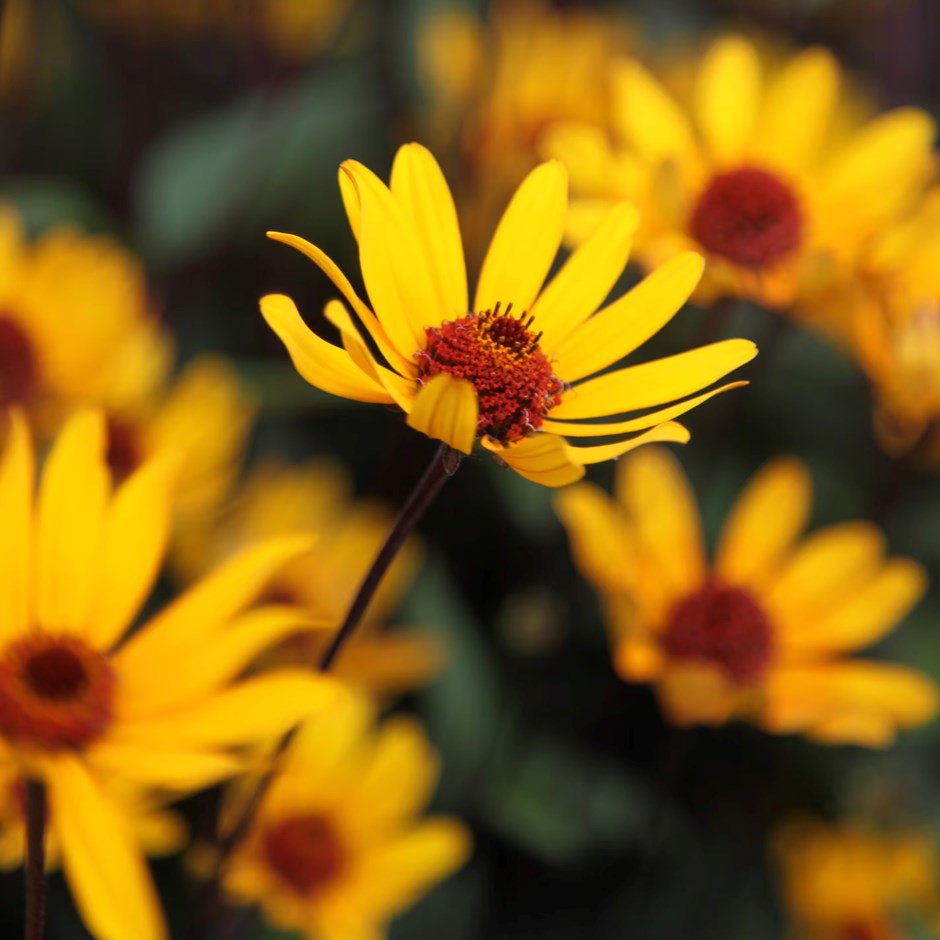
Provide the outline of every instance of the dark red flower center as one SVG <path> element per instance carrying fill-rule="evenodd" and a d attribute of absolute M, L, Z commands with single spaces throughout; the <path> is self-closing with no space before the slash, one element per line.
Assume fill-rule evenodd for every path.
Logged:
<path fill-rule="evenodd" d="M 803 235 L 804 219 L 797 197 L 789 186 L 774 174 L 755 167 L 743 167 L 713 176 L 695 206 L 690 222 L 691 234 L 709 253 L 720 256 L 740 266 L 756 269 L 766 268 L 784 258 L 799 247 Z"/>
<path fill-rule="evenodd" d="M 7 407 L 25 402 L 34 391 L 39 379 L 38 363 L 30 338 L 20 324 L 14 319 L 0 312 L 0 407 Z"/>
<path fill-rule="evenodd" d="M 107 419 L 108 442 L 106 460 L 115 480 L 119 482 L 127 478 L 140 466 L 143 456 L 142 445 L 138 428 L 129 420 L 110 415 Z"/>
<path fill-rule="evenodd" d="M 8 645 L 0 657 L 0 733 L 18 744 L 53 750 L 84 747 L 102 735 L 110 724 L 113 714 L 115 676 L 107 657 L 89 646 L 76 636 L 35 633 L 17 639 Z"/>
<path fill-rule="evenodd" d="M 664 648 L 671 657 L 678 660 L 697 660 L 706 661 L 721 667 L 735 683 L 746 684 L 758 681 L 765 673 L 773 653 L 773 629 L 767 617 L 750 593 L 742 589 L 711 582 L 697 592 L 679 601 L 670 613 L 663 639 Z"/>
<path fill-rule="evenodd" d="M 502 313 L 498 303 L 494 309 L 478 313 L 469 313 L 435 328 L 426 328 L 427 348 L 415 354 L 419 364 L 419 384 L 441 373 L 469 380 L 476 389 L 479 407 L 478 434 L 490 437 L 505 445 L 518 441 L 539 428 L 545 415 L 560 402 L 565 385 L 553 372 L 551 364 L 539 345 L 541 335 L 530 332 L 532 319 L 511 316 L 511 304 Z"/>
<path fill-rule="evenodd" d="M 869 922 L 853 921 L 845 924 L 839 928 L 836 934 L 838 940 L 894 940 L 896 934 L 891 928 L 878 926 Z"/>
<path fill-rule="evenodd" d="M 318 814 L 290 816 L 267 828 L 262 837 L 262 849 L 267 862 L 278 877 L 297 893 L 306 896 L 312 895 L 335 879 L 345 865 L 345 853 L 329 821 Z"/>

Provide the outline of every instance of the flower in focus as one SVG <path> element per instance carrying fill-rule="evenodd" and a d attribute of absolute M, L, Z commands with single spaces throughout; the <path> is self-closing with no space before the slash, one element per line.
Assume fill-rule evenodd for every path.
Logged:
<path fill-rule="evenodd" d="M 748 297 L 778 309 L 793 304 L 803 290 L 812 291 L 851 262 L 868 239 L 911 201 L 932 170 L 934 123 L 923 110 L 901 107 L 860 124 L 851 117 L 852 109 L 840 100 L 841 71 L 833 55 L 821 48 L 805 49 L 772 70 L 748 39 L 729 34 L 712 43 L 698 64 L 689 103 L 675 99 L 660 80 L 635 60 L 621 61 L 615 68 L 610 131 L 574 124 L 554 129 L 545 140 L 545 151 L 567 163 L 578 199 L 573 208 L 572 236 L 578 241 L 597 226 L 605 208 L 626 197 L 635 200 L 642 213 L 637 248 L 644 265 L 652 266 L 682 250 L 700 250 L 708 257 L 707 273 L 698 295 L 704 302 L 723 296 Z"/>
<path fill-rule="evenodd" d="M 637 217 L 628 205 L 615 206 L 593 236 L 573 254 L 549 284 L 542 286 L 560 245 L 567 207 L 567 175 L 557 162 L 544 163 L 525 178 L 504 213 L 488 250 L 471 307 L 457 216 L 448 186 L 433 156 L 422 146 L 410 143 L 397 152 L 389 188 L 362 164 L 346 160 L 340 170 L 340 185 L 352 229 L 358 240 L 363 279 L 375 312 L 366 305 L 333 261 L 315 246 L 294 235 L 271 233 L 272 237 L 302 251 L 331 278 L 378 349 L 383 362 L 376 359 L 341 301 L 328 302 L 325 316 L 340 330 L 343 348 L 327 343 L 307 328 L 291 299 L 283 295 L 267 295 L 261 302 L 263 316 L 285 344 L 300 374 L 314 387 L 355 400 L 398 405 L 412 427 L 467 454 L 476 441 L 525 478 L 552 487 L 579 480 L 585 465 L 612 459 L 650 440 L 686 442 L 689 432 L 671 420 L 727 387 L 696 394 L 757 354 L 751 341 L 727 340 L 667 358 L 598 375 L 653 336 L 680 309 L 702 274 L 702 259 L 693 253 L 681 254 L 595 314 L 623 271 Z M 595 446 L 571 446 L 568 437 L 618 438 Z M 588 424 L 592 419 L 650 410 L 625 420 Z"/>
<path fill-rule="evenodd" d="M 375 728 L 371 709 L 355 698 L 323 719 L 313 717 L 298 732 L 246 835 L 231 856 L 223 877 L 224 887 L 237 901 L 260 904 L 266 918 L 277 927 L 298 931 L 311 938 L 381 937 L 389 919 L 413 904 L 431 886 L 460 867 L 470 853 L 470 838 L 464 826 L 450 817 L 417 818 L 438 782 L 438 762 L 420 725 L 406 717 L 392 718 Z"/>
<path fill-rule="evenodd" d="M 899 728 L 923 724 L 935 715 L 939 703 L 937 686 L 923 674 L 897 665 L 848 658 L 844 655 L 870 645 L 890 633 L 924 592 L 927 581 L 922 567 L 908 558 L 884 558 L 884 536 L 872 523 L 857 521 L 835 524 L 800 539 L 811 506 L 811 481 L 802 463 L 782 457 L 767 464 L 742 492 L 722 530 L 712 564 L 707 561 L 695 500 L 676 462 L 665 452 L 646 448 L 619 466 L 615 501 L 593 485 L 584 484 L 560 494 L 555 505 L 567 529 L 576 563 L 604 599 L 617 672 L 628 681 L 653 683 L 666 716 L 676 724 L 719 724 L 737 716 L 773 733 L 801 733 L 816 741 L 886 746 Z"/>
<path fill-rule="evenodd" d="M 936 918 L 938 910 L 936 858 L 931 842 L 921 831 L 882 831 L 865 824 L 853 823 L 830 824 L 803 818 L 784 825 L 774 838 L 774 852 L 777 861 L 782 895 L 802 940 L 900 940 L 922 934 L 908 934 L 902 927 L 901 915 L 916 911 L 923 918 Z"/>
<path fill-rule="evenodd" d="M 0 469 L 0 557 L 0 762 L 21 777 L 45 783 L 52 837 L 81 913 L 91 932 L 104 940 L 166 937 L 161 914 L 134 832 L 141 799 L 122 796 L 156 789 L 179 795 L 236 773 L 243 766 L 232 748 L 272 737 L 338 696 L 330 681 L 301 670 L 281 670 L 240 682 L 234 681 L 259 650 L 295 628 L 296 616 L 281 609 L 244 612 L 275 572 L 309 546 L 306 538 L 290 537 L 259 544 L 214 572 L 132 634 L 125 637 L 159 570 L 167 539 L 171 509 L 172 465 L 166 458 L 147 462 L 112 493 L 105 457 L 105 421 L 98 412 L 82 412 L 68 422 L 49 454 L 35 501 L 33 449 L 23 416 L 14 411 Z"/>
<path fill-rule="evenodd" d="M 240 489 L 236 498 L 207 525 L 186 527 L 178 543 L 176 557 L 182 578 L 192 580 L 209 566 L 250 545 L 277 535 L 304 533 L 316 537 L 312 548 L 282 568 L 266 589 L 262 602 L 295 605 L 303 611 L 304 629 L 270 654 L 272 658 L 316 665 L 336 629 L 342 621 L 367 570 L 392 525 L 393 517 L 381 504 L 366 500 L 353 501 L 348 476 L 339 465 L 323 459 L 295 467 L 269 459 L 254 469 Z M 441 667 L 441 653 L 429 639 L 409 630 L 384 631 L 382 627 L 400 601 L 415 573 L 420 553 L 415 542 L 407 542 L 386 573 L 360 625 L 333 669 L 335 675 L 374 691 L 402 691 L 422 683 Z"/>

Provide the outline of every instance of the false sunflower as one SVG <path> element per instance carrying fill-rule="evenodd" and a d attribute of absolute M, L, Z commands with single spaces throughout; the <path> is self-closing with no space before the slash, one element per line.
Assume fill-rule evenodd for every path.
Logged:
<path fill-rule="evenodd" d="M 313 386 L 351 399 L 397 405 L 408 415 L 408 425 L 467 454 L 476 441 L 523 477 L 548 486 L 561 486 L 581 478 L 585 465 L 611 459 L 649 441 L 687 441 L 687 429 L 671 420 L 727 387 L 696 394 L 757 354 L 752 342 L 734 339 L 600 375 L 652 336 L 680 309 L 702 274 L 702 258 L 691 252 L 674 258 L 626 294 L 596 312 L 623 272 L 637 216 L 631 206 L 618 205 L 546 286 L 542 287 L 562 239 L 567 203 L 567 174 L 556 161 L 537 166 L 522 182 L 501 219 L 486 256 L 471 306 L 458 221 L 450 191 L 437 163 L 425 148 L 411 143 L 397 151 L 390 188 L 363 165 L 351 160 L 341 164 L 340 185 L 351 227 L 358 240 L 363 279 L 374 309 L 369 308 L 334 262 L 317 247 L 292 234 L 269 233 L 308 256 L 333 280 L 379 352 L 377 360 L 343 303 L 331 300 L 324 313 L 341 334 L 342 349 L 309 331 L 292 300 L 282 294 L 261 298 L 262 314 L 286 346 L 299 373 Z M 572 446 L 565 438 L 618 438 L 595 446 Z M 588 420 L 647 410 L 628 419 L 592 424 Z"/>
<path fill-rule="evenodd" d="M 371 709 L 360 699 L 352 699 L 322 720 L 316 716 L 301 726 L 247 833 L 224 867 L 223 886 L 236 901 L 260 904 L 266 918 L 278 928 L 298 931 L 314 940 L 361 940 L 384 937 L 387 921 L 413 904 L 428 888 L 460 867 L 471 851 L 467 829 L 452 817 L 419 817 L 439 779 L 439 762 L 418 722 L 399 716 L 375 727 Z M 237 785 L 230 794 L 235 805 L 242 797 Z"/>
<path fill-rule="evenodd" d="M 776 834 L 773 843 L 783 900 L 798 931 L 794 936 L 802 940 L 897 940 L 926 934 L 909 934 L 902 925 L 919 921 L 925 928 L 940 912 L 935 854 L 930 840 L 922 831 L 879 828 L 864 822 L 827 823 L 809 818 L 787 822 Z"/>
<path fill-rule="evenodd" d="M 695 500 L 676 462 L 662 450 L 646 449 L 619 465 L 615 501 L 590 483 L 560 493 L 555 506 L 568 531 L 576 564 L 603 596 L 608 617 L 616 670 L 628 681 L 653 683 L 666 715 L 676 724 L 719 724 L 737 716 L 773 733 L 801 733 L 816 741 L 884 746 L 892 741 L 898 728 L 923 724 L 938 711 L 938 687 L 923 674 L 902 666 L 846 657 L 891 632 L 926 589 L 926 576 L 920 565 L 906 558 L 884 558 L 884 535 L 871 523 L 856 521 L 829 526 L 800 539 L 811 504 L 811 483 L 806 469 L 796 460 L 781 457 L 765 466 L 742 492 L 723 528 L 712 564 L 707 561 Z"/>
<path fill-rule="evenodd" d="M 804 49 L 776 67 L 743 36 L 727 35 L 716 40 L 697 63 L 689 99 L 672 95 L 664 81 L 635 60 L 620 60 L 613 72 L 613 105 L 607 129 L 575 124 L 553 129 L 545 141 L 545 152 L 569 166 L 576 194 L 571 235 L 577 241 L 596 227 L 605 208 L 624 198 L 634 199 L 643 218 L 636 242 L 642 263 L 651 267 L 682 250 L 697 249 L 708 257 L 707 273 L 697 296 L 705 302 L 724 296 L 750 298 L 779 309 L 791 305 L 804 290 L 810 293 L 844 270 L 867 240 L 913 199 L 932 171 L 934 123 L 925 111 L 904 107 L 859 122 L 852 95 L 840 96 L 841 70 L 833 55 L 821 48 Z"/>
<path fill-rule="evenodd" d="M 236 678 L 261 648 L 295 627 L 296 617 L 279 609 L 242 613 L 278 569 L 309 546 L 307 538 L 285 538 L 256 546 L 213 573 L 129 636 L 125 636 L 160 568 L 168 531 L 172 468 L 167 459 L 148 462 L 112 494 L 105 458 L 105 426 L 101 414 L 83 411 L 67 423 L 50 453 L 34 500 L 34 454 L 23 416 L 14 411 L 0 468 L 0 557 L 0 766 L 46 786 L 51 834 L 83 919 L 100 940 L 158 940 L 167 934 L 135 833 L 141 800 L 124 796 L 156 789 L 182 795 L 237 772 L 243 766 L 232 749 L 277 735 L 338 695 L 330 681 L 299 670 L 285 670 L 238 682 Z"/>

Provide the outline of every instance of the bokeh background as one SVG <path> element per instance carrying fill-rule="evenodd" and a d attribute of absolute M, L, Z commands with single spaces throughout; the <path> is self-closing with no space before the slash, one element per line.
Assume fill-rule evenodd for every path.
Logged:
<path fill-rule="evenodd" d="M 475 66 L 471 49 L 458 46 L 442 72 L 428 30 L 455 10 L 487 24 L 487 4 L 422 0 L 294 1 L 4 0 L 0 43 L 0 200 L 18 211 L 32 236 L 62 223 L 112 235 L 142 259 L 154 312 L 175 338 L 181 364 L 208 350 L 227 355 L 259 409 L 246 464 L 274 454 L 297 461 L 324 455 L 347 466 L 357 494 L 400 505 L 436 446 L 390 413 L 319 393 L 303 383 L 258 313 L 257 298 L 270 291 L 290 293 L 313 326 L 333 288 L 310 262 L 263 237 L 267 229 L 298 233 L 326 249 L 348 273 L 359 270 L 335 179 L 338 163 L 353 156 L 386 177 L 396 146 L 416 138 L 438 151 L 457 192 L 489 181 L 461 148 L 463 81 Z M 600 938 L 743 940 L 784 937 L 789 928 L 768 846 L 774 828 L 794 814 L 864 817 L 932 833 L 940 815 L 940 725 L 905 734 L 889 751 L 825 747 L 744 727 L 680 730 L 665 725 L 649 688 L 624 684 L 613 672 L 596 596 L 576 572 L 548 491 L 472 457 L 444 491 L 419 528 L 424 559 L 392 621 L 418 625 L 443 645 L 449 665 L 427 688 L 387 699 L 388 708 L 417 712 L 443 756 L 443 780 L 434 804 L 467 820 L 477 847 L 470 863 L 394 924 L 393 938 L 513 939 Z M 777 315 L 741 302 L 721 314 L 689 306 L 646 351 L 665 354 L 728 335 L 753 338 L 763 352 L 746 370 L 750 388 L 715 400 L 688 417 L 694 441 L 678 453 L 695 486 L 711 537 L 743 483 L 767 457 L 789 452 L 810 464 L 816 488 L 813 524 L 868 517 L 885 526 L 892 551 L 918 558 L 940 580 L 940 482 L 935 472 L 886 458 L 873 440 L 869 387 L 857 365 L 832 345 Z M 940 6 L 928 0 L 625 0 L 619 2 L 544 4 L 545 16 L 578 9 L 608 18 L 617 43 L 661 53 L 730 28 L 833 49 L 878 105 L 917 104 L 936 114 L 940 93 Z M 940 680 L 940 583 L 875 654 L 917 665 Z M 172 923 L 181 925 L 193 896 L 178 858 L 155 867 Z M 11 873 L 1 882 L 0 934 L 12 937 L 20 927 L 21 873 Z M 60 882 L 54 880 L 49 937 L 84 937 Z M 197 835 L 213 808 L 211 793 L 183 805 Z M 238 936 L 280 937 L 255 921 L 241 922 Z M 609 489 L 614 467 L 592 467 L 590 477 Z M 526 169 L 507 144 L 506 175 Z M 909 937 L 940 936 L 911 923 Z M 489 199 L 505 199 L 494 174 Z"/>

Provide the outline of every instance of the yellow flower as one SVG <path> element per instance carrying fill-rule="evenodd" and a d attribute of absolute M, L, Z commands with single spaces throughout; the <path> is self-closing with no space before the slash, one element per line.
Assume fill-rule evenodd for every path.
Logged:
<path fill-rule="evenodd" d="M 181 538 L 177 555 L 182 577 L 190 579 L 206 567 L 247 546 L 277 535 L 302 532 L 316 537 L 312 548 L 283 568 L 271 582 L 263 599 L 269 603 L 296 604 L 302 609 L 307 628 L 270 656 L 315 665 L 336 629 L 342 621 L 369 566 L 391 527 L 392 516 L 383 506 L 368 500 L 353 501 L 348 475 L 337 465 L 324 459 L 293 467 L 270 459 L 254 469 L 227 508 L 206 525 L 189 525 Z M 385 632 L 381 628 L 400 601 L 414 575 L 420 554 L 414 542 L 408 542 L 393 562 L 355 635 L 351 638 L 332 673 L 375 691 L 402 691 L 426 681 L 441 665 L 441 653 L 428 639 L 408 630 Z"/>
<path fill-rule="evenodd" d="M 301 727 L 249 830 L 225 868 L 223 885 L 238 901 L 260 904 L 266 917 L 277 927 L 296 930 L 315 940 L 383 937 L 386 922 L 416 901 L 432 885 L 460 867 L 470 852 L 470 838 L 464 826 L 450 817 L 417 818 L 436 784 L 439 764 L 419 724 L 406 717 L 391 718 L 378 728 L 372 727 L 372 711 L 361 701 L 354 699 L 322 720 L 314 718 Z"/>
<path fill-rule="evenodd" d="M 892 741 L 898 728 L 918 725 L 931 719 L 938 709 L 938 689 L 927 676 L 897 665 L 845 658 L 845 654 L 876 642 L 892 630 L 923 593 L 927 582 L 923 569 L 911 559 L 884 557 L 884 536 L 872 523 L 857 521 L 828 526 L 800 540 L 810 510 L 812 485 L 804 465 L 784 457 L 768 463 L 742 492 L 722 530 L 712 564 L 707 561 L 695 500 L 676 462 L 663 451 L 646 448 L 618 467 L 616 502 L 592 484 L 583 484 L 559 495 L 555 506 L 570 535 L 573 554 L 582 572 L 602 594 L 607 611 L 616 669 L 628 681 L 653 682 L 665 713 L 676 724 L 718 724 L 737 716 L 773 733 L 802 733 L 816 741 L 884 746 Z"/>
<path fill-rule="evenodd" d="M 172 468 L 165 459 L 147 463 L 112 494 L 105 459 L 105 426 L 101 414 L 83 411 L 66 425 L 47 460 L 37 497 L 34 501 L 34 456 L 24 418 L 14 411 L 0 470 L 0 711 L 0 763 L 46 785 L 53 836 L 82 916 L 93 933 L 104 940 L 166 937 L 156 897 L 132 829 L 139 805 L 126 806 L 120 796 L 124 788 L 186 793 L 233 774 L 242 766 L 230 749 L 279 734 L 337 695 L 329 681 L 299 670 L 284 670 L 237 683 L 236 678 L 261 649 L 296 628 L 296 616 L 282 609 L 242 612 L 279 568 L 308 547 L 307 538 L 284 538 L 253 547 L 205 579 L 129 636 L 125 636 L 160 568 L 168 531 Z"/>
<path fill-rule="evenodd" d="M 341 301 L 328 302 L 325 315 L 341 332 L 343 349 L 326 342 L 307 328 L 290 297 L 269 294 L 260 301 L 265 318 L 285 344 L 300 374 L 315 387 L 356 400 L 398 405 L 408 416 L 408 425 L 467 454 L 476 440 L 523 477 L 548 486 L 561 486 L 581 478 L 586 464 L 608 460 L 651 440 L 685 442 L 689 432 L 671 420 L 722 389 L 683 400 L 753 358 L 757 348 L 746 340 L 729 340 L 656 361 L 597 375 L 646 342 L 679 310 L 702 274 L 702 258 L 690 252 L 673 259 L 624 296 L 594 313 L 622 274 L 637 216 L 628 205 L 615 206 L 597 231 L 543 288 L 561 241 L 567 206 L 567 176 L 555 161 L 539 166 L 521 183 L 494 235 L 470 306 L 461 239 L 451 193 L 438 165 L 427 149 L 412 143 L 397 151 L 390 189 L 363 165 L 351 160 L 341 165 L 340 185 L 352 229 L 358 238 L 362 275 L 375 312 L 364 303 L 334 262 L 315 246 L 296 236 L 271 233 L 272 237 L 302 251 L 332 279 L 375 344 L 384 362 L 377 361 Z M 652 408 L 673 404 L 627 420 L 589 424 L 584 420 Z M 598 446 L 570 446 L 565 437 L 620 437 Z M 624 433 L 644 432 L 623 441 Z"/>
<path fill-rule="evenodd" d="M 774 846 L 782 894 L 792 917 L 801 930 L 797 936 L 806 940 L 902 940 L 909 935 L 902 929 L 900 916 L 912 910 L 935 919 L 938 909 L 935 854 L 929 838 L 917 831 L 885 831 L 860 823 L 828 824 L 808 818 L 790 822 L 775 835 Z"/>
<path fill-rule="evenodd" d="M 731 34 L 714 41 L 698 63 L 689 104 L 675 99 L 655 76 L 635 60 L 618 62 L 614 74 L 614 102 L 607 130 L 573 124 L 549 133 L 544 150 L 568 164 L 577 196 L 572 234 L 577 241 L 598 224 L 600 211 L 622 198 L 635 199 L 643 217 L 637 245 L 643 264 L 654 265 L 682 250 L 698 249 L 708 256 L 707 272 L 698 296 L 706 302 L 721 296 L 750 297 L 772 307 L 785 307 L 845 266 L 872 235 L 911 200 L 932 170 L 933 120 L 922 110 L 904 107 L 852 125 L 848 105 L 840 101 L 841 70 L 832 55 L 819 47 L 801 51 L 775 70 L 768 68 L 751 41 Z"/>

